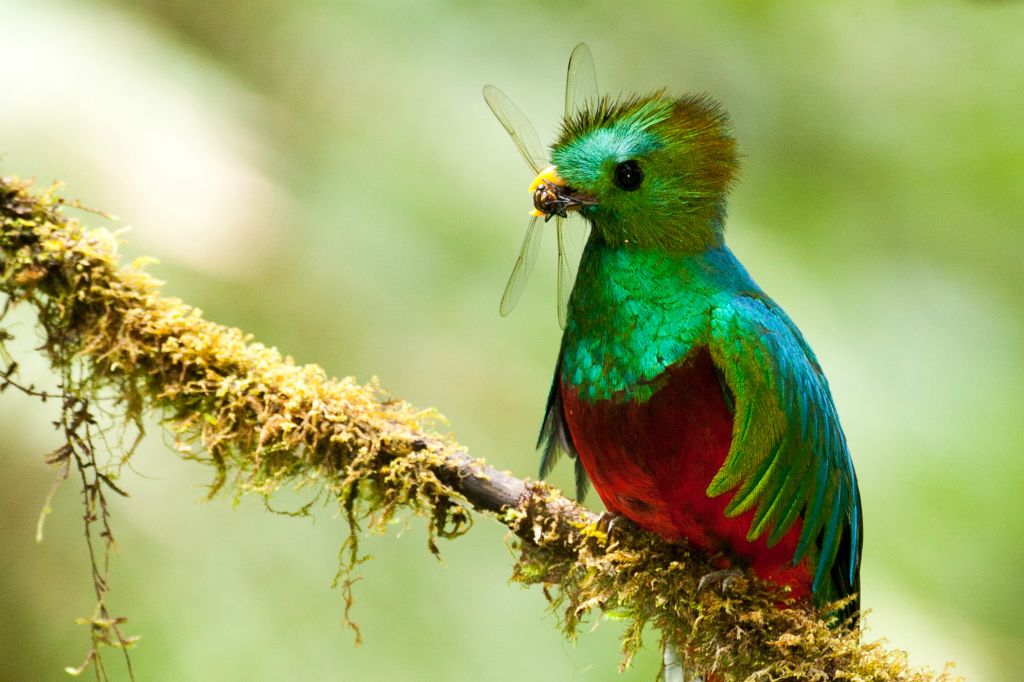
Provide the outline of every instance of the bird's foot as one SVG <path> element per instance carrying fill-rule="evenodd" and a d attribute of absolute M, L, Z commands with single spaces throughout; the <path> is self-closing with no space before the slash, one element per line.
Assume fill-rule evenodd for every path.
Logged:
<path fill-rule="evenodd" d="M 612 541 L 613 534 L 617 529 L 626 525 L 629 523 L 628 518 L 623 515 L 613 512 L 607 511 L 603 511 L 599 516 L 595 524 L 595 529 L 599 532 L 605 535 L 609 543 Z"/>
<path fill-rule="evenodd" d="M 720 583 L 722 592 L 726 591 L 730 583 L 735 579 L 743 575 L 743 570 L 735 567 L 714 571 L 705 575 L 700 578 L 697 589 L 698 594 L 702 593 L 706 588 L 715 583 Z"/>

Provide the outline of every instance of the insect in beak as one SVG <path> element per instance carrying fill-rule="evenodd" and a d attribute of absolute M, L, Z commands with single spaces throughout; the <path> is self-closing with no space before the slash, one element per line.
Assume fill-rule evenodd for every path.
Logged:
<path fill-rule="evenodd" d="M 566 218 L 568 210 L 575 209 L 595 203 L 591 198 L 578 193 L 567 185 L 565 181 L 558 175 L 556 167 L 552 165 L 542 170 L 530 184 L 529 190 L 533 195 L 534 210 L 530 212 L 532 216 L 543 217 L 546 222 L 555 216 Z"/>

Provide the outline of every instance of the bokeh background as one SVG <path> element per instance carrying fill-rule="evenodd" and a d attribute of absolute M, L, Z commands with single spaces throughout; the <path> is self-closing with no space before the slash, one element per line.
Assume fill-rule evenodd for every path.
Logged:
<path fill-rule="evenodd" d="M 534 441 L 557 348 L 552 239 L 514 316 L 501 320 L 496 307 L 525 224 L 529 174 L 479 96 L 483 83 L 498 83 L 533 119 L 546 142 L 556 132 L 568 51 L 581 39 L 591 43 L 603 91 L 709 91 L 731 111 L 746 159 L 732 203 L 729 242 L 757 279 L 796 318 L 827 370 L 859 472 L 866 518 L 863 587 L 872 637 L 885 637 L 934 667 L 950 659 L 973 681 L 1024 678 L 1024 513 L 1024 399 L 1024 126 L 1024 7 L 1018 3 L 980 2 L 679 2 L 517 3 L 487 7 L 468 2 L 289 2 L 285 0 L 0 0 L 0 171 L 68 183 L 68 194 L 119 215 L 127 256 L 154 255 L 167 291 L 303 361 L 366 380 L 376 374 L 392 393 L 446 413 L 452 430 L 474 453 L 524 476 L 535 473 Z M 342 599 L 330 586 L 344 527 L 328 508 L 311 521 L 268 515 L 259 500 L 203 502 L 209 471 L 178 459 L 155 428 L 123 482 L 133 498 L 116 504 L 115 527 L 122 551 L 113 568 L 112 611 L 129 616 L 127 631 L 143 636 L 133 659 L 140 680 L 652 680 L 658 665 L 656 635 L 631 672 L 617 676 L 619 624 L 600 621 L 574 645 L 563 641 L 539 591 L 507 584 L 512 561 L 500 526 L 483 518 L 467 538 L 443 545 L 442 563 L 429 556 L 419 519 L 365 543 L 376 559 L 363 567 L 355 611 L 366 641 L 358 649 L 342 624 Z M 87 649 L 87 631 L 72 619 L 91 613 L 92 600 L 77 491 L 72 481 L 58 493 L 43 544 L 34 543 L 35 522 L 53 475 L 42 456 L 57 443 L 52 408 L 7 392 L 0 408 L 0 680 L 59 680 Z M 52 381 L 29 351 L 37 339 L 29 316 L 13 318 L 27 380 Z"/>

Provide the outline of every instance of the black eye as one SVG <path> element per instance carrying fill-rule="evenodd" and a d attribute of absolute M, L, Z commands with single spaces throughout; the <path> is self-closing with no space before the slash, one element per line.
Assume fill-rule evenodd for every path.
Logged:
<path fill-rule="evenodd" d="M 630 191 L 636 190 L 641 184 L 643 180 L 643 173 L 637 161 L 633 160 L 627 160 L 616 165 L 614 171 L 614 184 L 623 190 Z"/>

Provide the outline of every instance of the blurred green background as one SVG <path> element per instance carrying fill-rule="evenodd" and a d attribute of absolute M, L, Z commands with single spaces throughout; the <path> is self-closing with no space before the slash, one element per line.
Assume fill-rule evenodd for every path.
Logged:
<path fill-rule="evenodd" d="M 355 3 L 270 0 L 88 1 L 0 0 L 0 170 L 68 182 L 68 194 L 120 215 L 128 256 L 155 255 L 168 292 L 298 359 L 365 380 L 376 374 L 395 395 L 440 409 L 470 451 L 523 476 L 535 473 L 534 441 L 557 348 L 552 242 L 514 316 L 501 320 L 496 307 L 525 224 L 529 174 L 479 96 L 483 83 L 499 84 L 531 117 L 547 142 L 557 129 L 566 59 L 576 41 L 590 42 L 603 91 L 708 90 L 732 113 L 745 160 L 731 207 L 729 242 L 757 279 L 796 319 L 826 367 L 859 472 L 866 519 L 863 588 L 872 637 L 884 636 L 932 666 L 954 658 L 970 680 L 1019 680 L 1023 677 L 1024 381 L 1024 6 L 1015 2 L 746 3 L 742 2 L 517 3 L 489 8 L 468 2 Z M 617 676 L 619 625 L 604 621 L 573 645 L 562 640 L 540 592 L 507 584 L 512 560 L 501 527 L 485 518 L 437 562 L 427 553 L 422 521 L 369 540 L 354 612 L 366 639 L 360 648 L 342 626 L 341 595 L 329 588 L 344 525 L 327 509 L 313 522 L 268 515 L 258 500 L 202 502 L 209 472 L 175 457 L 156 428 L 123 483 L 133 498 L 116 502 L 115 529 L 122 549 L 113 569 L 112 607 L 142 639 L 133 657 L 140 680 L 653 680 L 658 661 L 656 638 L 625 677 Z M 53 475 L 42 456 L 57 443 L 52 408 L 7 392 L 0 402 L 0 679 L 59 680 L 87 649 L 87 631 L 72 620 L 92 610 L 77 488 L 70 482 L 58 494 L 44 544 L 34 543 L 35 520 Z M 15 319 L 26 379 L 51 381 L 29 351 L 36 340 L 30 316 Z"/>

